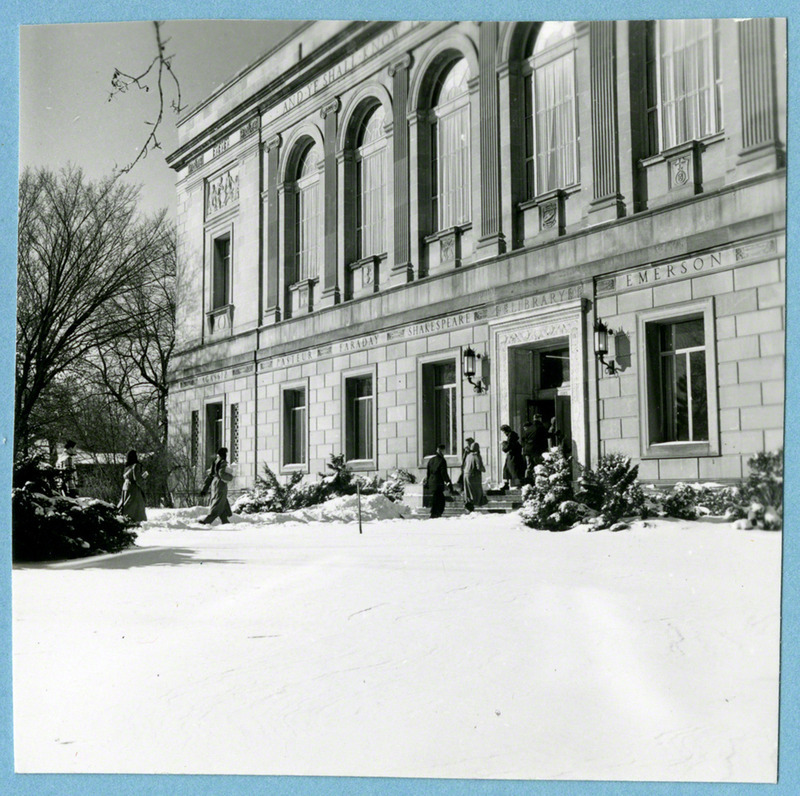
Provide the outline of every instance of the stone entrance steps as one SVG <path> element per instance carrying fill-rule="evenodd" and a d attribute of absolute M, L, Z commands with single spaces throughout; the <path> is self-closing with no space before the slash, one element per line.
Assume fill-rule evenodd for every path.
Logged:
<path fill-rule="evenodd" d="M 505 492 L 498 490 L 486 490 L 488 502 L 485 506 L 476 507 L 475 511 L 482 513 L 508 513 L 517 509 L 522 505 L 521 488 L 512 488 Z M 457 516 L 465 513 L 464 501 L 463 496 L 457 494 L 452 496 L 448 495 L 443 516 Z"/>

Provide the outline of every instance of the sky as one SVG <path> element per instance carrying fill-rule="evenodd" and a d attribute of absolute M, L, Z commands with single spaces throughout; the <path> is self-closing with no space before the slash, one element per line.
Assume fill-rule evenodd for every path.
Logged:
<path fill-rule="evenodd" d="M 20 36 L 20 166 L 61 168 L 68 162 L 82 167 L 90 178 L 97 179 L 133 161 L 151 131 L 147 124 L 157 118 L 156 90 L 146 93 L 135 89 L 109 100 L 115 67 L 128 74 L 143 73 L 156 51 L 153 22 L 21 25 Z M 167 53 L 173 55 L 172 68 L 180 83 L 181 105 L 190 110 L 249 63 L 268 51 L 296 29 L 300 23 L 288 21 L 172 21 L 164 22 L 161 35 L 168 40 Z M 149 213 L 165 206 L 175 215 L 175 173 L 166 165 L 165 157 L 177 148 L 177 114 L 168 107 L 158 133 L 163 151 L 154 150 L 135 166 L 126 179 L 141 186 L 141 208 Z M 169 102 L 178 97 L 167 80 Z"/>

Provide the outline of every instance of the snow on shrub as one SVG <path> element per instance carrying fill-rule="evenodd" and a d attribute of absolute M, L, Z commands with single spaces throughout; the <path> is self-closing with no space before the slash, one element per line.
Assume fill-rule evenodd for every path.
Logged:
<path fill-rule="evenodd" d="M 712 515 L 723 516 L 730 520 L 740 522 L 740 527 L 772 530 L 782 528 L 783 470 L 783 455 L 780 449 L 776 452 L 762 452 L 748 460 L 750 472 L 746 481 L 737 486 L 714 486 L 706 484 L 677 483 L 667 494 L 656 492 L 656 500 L 660 514 L 680 519 L 694 519 L 702 515 Z"/>
<path fill-rule="evenodd" d="M 72 498 L 56 495 L 47 495 L 33 491 L 32 485 L 12 490 L 12 553 L 14 561 L 41 561 L 73 558 L 120 551 L 132 545 L 137 536 L 129 519 L 117 513 L 116 507 L 109 503 L 89 498 Z"/>
<path fill-rule="evenodd" d="M 534 483 L 525 486 L 522 492 L 523 504 L 519 511 L 520 517 L 527 526 L 544 530 L 563 530 L 574 524 L 579 518 L 579 506 L 573 498 L 571 465 L 569 459 L 565 457 L 560 447 L 554 447 L 543 454 L 543 461 L 534 467 Z"/>
<path fill-rule="evenodd" d="M 414 476 L 404 470 L 394 470 L 386 481 L 381 481 L 380 477 L 353 473 L 347 465 L 342 455 L 332 455 L 327 465 L 330 472 L 319 475 L 319 480 L 309 481 L 303 480 L 302 474 L 293 474 L 287 484 L 282 484 L 267 464 L 263 466 L 264 475 L 257 477 L 254 487 L 241 494 L 232 505 L 232 510 L 238 514 L 281 513 L 318 505 L 339 496 L 354 495 L 358 490 L 363 495 L 373 495 L 379 492 L 390 500 L 402 500 L 405 483 L 414 483 Z"/>
<path fill-rule="evenodd" d="M 389 499 L 393 501 L 399 502 L 403 500 L 405 488 L 407 484 L 412 484 L 416 482 L 415 476 L 407 470 L 399 468 L 389 473 L 387 479 L 380 484 L 379 488 L 379 492 Z"/>
<path fill-rule="evenodd" d="M 638 480 L 638 465 L 632 466 L 630 458 L 618 453 L 608 453 L 600 457 L 596 470 L 585 468 L 579 480 L 578 500 L 600 513 L 593 523 L 599 528 L 610 526 L 625 516 L 646 514 L 645 497 Z"/>

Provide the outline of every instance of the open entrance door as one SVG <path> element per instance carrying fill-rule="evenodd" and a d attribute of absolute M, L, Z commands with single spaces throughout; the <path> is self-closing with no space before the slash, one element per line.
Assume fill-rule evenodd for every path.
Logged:
<path fill-rule="evenodd" d="M 554 430 L 553 437 L 569 456 L 573 454 L 572 428 L 571 374 L 569 350 L 566 341 L 555 341 L 516 347 L 510 357 L 510 395 L 515 403 L 510 414 L 520 430 L 524 421 L 533 419 L 534 415 L 539 414 L 546 428 Z"/>

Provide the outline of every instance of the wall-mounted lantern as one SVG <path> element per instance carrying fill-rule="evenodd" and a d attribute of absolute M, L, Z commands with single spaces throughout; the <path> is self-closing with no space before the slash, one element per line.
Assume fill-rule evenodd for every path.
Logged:
<path fill-rule="evenodd" d="M 608 353 L 608 336 L 615 333 L 605 325 L 602 320 L 598 318 L 595 322 L 594 327 L 594 353 L 599 362 L 605 367 L 606 371 L 609 375 L 614 375 L 617 371 L 616 364 L 612 361 L 606 362 L 605 358 Z"/>
<path fill-rule="evenodd" d="M 486 391 L 486 387 L 482 383 L 481 379 L 473 380 L 477 372 L 477 362 L 481 357 L 469 346 L 463 351 L 463 373 L 465 378 L 473 387 L 475 393 L 482 393 Z"/>

